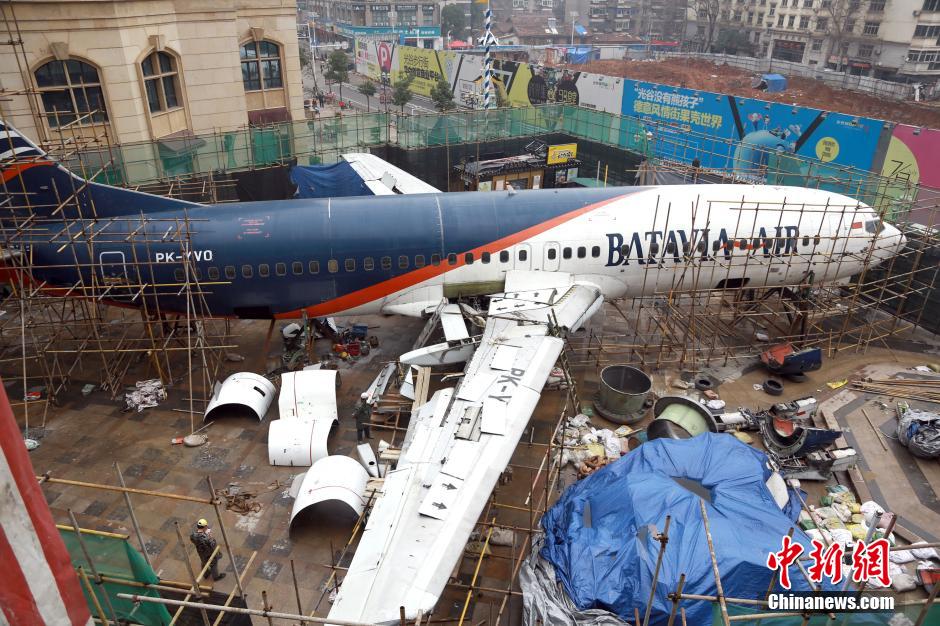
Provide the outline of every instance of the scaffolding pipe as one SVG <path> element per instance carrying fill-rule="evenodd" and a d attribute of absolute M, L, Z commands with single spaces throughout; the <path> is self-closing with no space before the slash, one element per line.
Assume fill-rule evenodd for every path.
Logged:
<path fill-rule="evenodd" d="M 117 597 L 135 602 L 146 602 L 181 607 L 217 611 L 284 620 L 312 622 L 318 624 L 332 624 L 338 626 L 379 626 L 374 623 L 300 615 L 296 614 L 237 607 L 229 607 L 198 602 L 176 600 L 131 594 L 119 593 Z"/>

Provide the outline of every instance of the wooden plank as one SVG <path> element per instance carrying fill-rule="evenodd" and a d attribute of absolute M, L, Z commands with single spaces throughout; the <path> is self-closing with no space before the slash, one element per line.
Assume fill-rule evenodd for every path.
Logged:
<path fill-rule="evenodd" d="M 431 368 L 427 367 L 419 367 L 415 382 L 415 398 L 412 404 L 412 413 L 416 413 L 418 408 L 427 402 L 429 390 Z"/>

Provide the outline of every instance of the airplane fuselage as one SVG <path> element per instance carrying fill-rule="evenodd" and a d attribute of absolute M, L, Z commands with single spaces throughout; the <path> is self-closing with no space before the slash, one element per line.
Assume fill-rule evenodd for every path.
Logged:
<path fill-rule="evenodd" d="M 653 294 L 675 288 L 711 289 L 743 283 L 753 287 L 792 284 L 813 273 L 814 281 L 843 279 L 860 272 L 868 253 L 877 259 L 888 250 L 887 239 L 901 236 L 892 226 L 882 226 L 873 210 L 850 198 L 821 190 L 764 186 L 698 185 L 409 195 L 247 203 L 193 207 L 148 213 L 146 225 L 136 215 L 71 223 L 67 233 L 60 224 L 47 228 L 58 235 L 47 243 L 34 236 L 34 277 L 51 285 L 97 284 L 109 286 L 107 300 L 140 305 L 142 283 L 156 289 L 161 311 L 186 310 L 179 286 L 189 273 L 196 279 L 212 315 L 248 318 L 281 318 L 385 312 L 415 314 L 444 297 L 500 293 L 507 273 L 514 270 L 559 272 L 599 285 L 607 298 Z M 64 245 L 82 229 L 94 233 L 91 245 Z"/>

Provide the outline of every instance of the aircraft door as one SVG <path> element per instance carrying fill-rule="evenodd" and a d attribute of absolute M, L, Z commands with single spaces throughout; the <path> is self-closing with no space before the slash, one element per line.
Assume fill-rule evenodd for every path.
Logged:
<path fill-rule="evenodd" d="M 108 251 L 99 253 L 99 266 L 102 281 L 104 285 L 116 285 L 129 283 L 125 256 L 123 251 Z"/>
<path fill-rule="evenodd" d="M 530 244 L 521 244 L 517 246 L 516 245 L 515 254 L 514 268 L 518 270 L 530 270 L 532 265 L 531 256 L 532 250 Z"/>
<path fill-rule="evenodd" d="M 556 242 L 546 242 L 543 247 L 543 254 L 542 269 L 546 271 L 557 271 L 560 267 L 560 245 Z"/>

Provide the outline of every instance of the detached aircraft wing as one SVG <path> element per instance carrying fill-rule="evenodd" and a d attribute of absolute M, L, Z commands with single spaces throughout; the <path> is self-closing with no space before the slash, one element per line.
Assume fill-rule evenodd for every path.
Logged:
<path fill-rule="evenodd" d="M 498 479 L 508 463 L 540 397 L 540 393 L 562 349 L 563 340 L 553 335 L 554 329 L 577 330 L 604 302 L 600 288 L 592 284 L 575 282 L 569 274 L 549 272 L 509 272 L 504 293 L 492 297 L 482 338 L 457 389 L 440 390 L 412 416 L 396 469 L 386 474 L 382 493 L 375 504 L 351 564 L 328 618 L 374 623 L 399 623 L 399 607 L 404 605 L 407 619 L 432 612 Z"/>
<path fill-rule="evenodd" d="M 348 153 L 341 156 L 362 179 L 364 183 L 374 195 L 441 193 L 439 190 L 403 170 L 376 156 L 368 153 Z"/>

